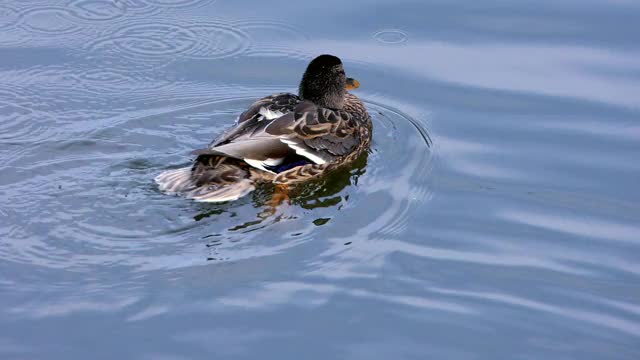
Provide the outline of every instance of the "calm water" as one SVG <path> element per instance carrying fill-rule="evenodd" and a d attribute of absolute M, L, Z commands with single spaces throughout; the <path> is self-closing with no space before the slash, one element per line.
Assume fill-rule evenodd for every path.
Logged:
<path fill-rule="evenodd" d="M 413 1 L 323 1 L 319 2 L 199 0 L 2 0 L 0 10 L 0 359 L 640 359 L 640 78 L 640 3 L 633 1 Z M 292 204 L 271 217 L 261 216 L 271 189 L 262 189 L 237 202 L 219 205 L 197 203 L 159 193 L 152 180 L 160 171 L 189 164 L 189 152 L 211 141 L 254 99 L 276 91 L 294 91 L 308 60 L 326 51 L 344 58 L 348 74 L 362 82 L 357 94 L 366 101 L 375 123 L 373 151 L 352 167 L 321 181 L 297 188 Z"/>

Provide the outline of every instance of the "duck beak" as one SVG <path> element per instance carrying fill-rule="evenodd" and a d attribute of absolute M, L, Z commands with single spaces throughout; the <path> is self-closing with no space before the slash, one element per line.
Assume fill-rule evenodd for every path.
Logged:
<path fill-rule="evenodd" d="M 360 87 L 360 82 L 355 79 L 351 78 L 347 78 L 346 81 L 346 88 L 347 90 L 351 90 L 356 89 Z"/>

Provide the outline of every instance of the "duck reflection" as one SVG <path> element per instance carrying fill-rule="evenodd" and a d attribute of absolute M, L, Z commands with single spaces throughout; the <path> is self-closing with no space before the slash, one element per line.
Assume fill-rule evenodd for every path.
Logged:
<path fill-rule="evenodd" d="M 240 231 L 245 232 L 257 230 L 271 223 L 294 217 L 288 209 L 293 206 L 308 210 L 320 208 L 334 208 L 339 211 L 349 199 L 347 188 L 351 185 L 357 185 L 359 179 L 366 171 L 368 152 L 365 151 L 355 160 L 351 164 L 343 166 L 320 178 L 289 187 L 288 198 L 278 205 L 274 206 L 273 199 L 277 192 L 277 186 L 270 184 L 266 184 L 257 188 L 251 195 L 251 203 L 254 209 L 258 210 L 253 220 L 239 223 L 228 227 L 225 231 L 232 232 Z M 200 210 L 198 214 L 193 217 L 196 222 L 208 218 L 228 214 L 228 218 L 235 218 L 240 211 L 246 208 L 236 201 L 222 204 L 206 203 L 199 203 Z M 327 222 L 318 221 L 313 224 L 321 225 Z"/>

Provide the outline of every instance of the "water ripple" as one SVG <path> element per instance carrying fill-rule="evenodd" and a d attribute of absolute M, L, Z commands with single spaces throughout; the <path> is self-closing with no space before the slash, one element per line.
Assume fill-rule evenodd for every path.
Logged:
<path fill-rule="evenodd" d="M 150 5 L 162 7 L 179 8 L 196 8 L 205 6 L 213 3 L 217 0 L 141 0 Z"/>
<path fill-rule="evenodd" d="M 310 56 L 294 46 L 297 44 L 302 43 L 308 40 L 308 36 L 299 28 L 287 23 L 271 19 L 257 18 L 246 18 L 248 19 L 237 20 L 233 22 L 233 26 L 241 30 L 249 36 L 251 40 L 251 45 L 247 52 L 246 56 L 285 56 L 289 58 L 308 60 Z"/>
<path fill-rule="evenodd" d="M 196 45 L 187 52 L 182 54 L 183 57 L 202 59 L 217 59 L 236 56 L 244 52 L 249 45 L 249 40 L 246 33 L 232 25 L 221 21 L 211 22 L 197 22 L 184 26 L 193 34 L 192 36 L 197 39 Z"/>
<path fill-rule="evenodd" d="M 18 25 L 19 19 L 18 11 L 10 7 L 5 6 L 0 4 L 0 30 L 6 31 L 10 29 L 14 28 Z"/>
<path fill-rule="evenodd" d="M 104 0 L 70 0 L 64 5 L 69 11 L 71 16 L 77 19 L 90 22 L 101 22 L 112 21 L 121 18 L 127 13 L 128 7 L 128 3 L 124 1 Z"/>
<path fill-rule="evenodd" d="M 19 13 L 20 25 L 26 30 L 40 36 L 55 36 L 75 34 L 84 30 L 79 25 L 69 20 L 73 15 L 69 9 L 62 7 L 45 6 L 26 9 Z"/>
<path fill-rule="evenodd" d="M 12 240 L 1 250 L 4 259 L 54 268 L 65 268 L 71 259 L 76 271 L 91 266 L 133 266 L 141 271 L 189 266 L 205 259 L 238 260 L 274 255 L 309 242 L 320 229 L 330 229 L 344 221 L 334 213 L 339 210 L 354 215 L 357 208 L 373 194 L 386 194 L 403 206 L 394 206 L 391 216 L 385 208 L 381 220 L 379 212 L 371 212 L 361 221 L 377 223 L 376 227 L 363 227 L 363 231 L 396 234 L 406 226 L 407 205 L 422 201 L 429 192 L 420 181 L 412 182 L 408 176 L 393 180 L 388 177 L 412 167 L 414 174 L 425 171 L 424 159 L 429 157 L 428 142 L 406 117 L 379 104 L 368 103 L 374 118 L 376 152 L 362 158 L 355 166 L 294 190 L 293 206 L 270 218 L 263 218 L 261 214 L 271 191 L 267 188 L 256 192 L 251 198 L 224 205 L 204 205 L 162 195 L 149 182 L 153 174 L 179 159 L 181 167 L 189 150 L 209 141 L 213 133 L 223 130 L 210 124 L 213 118 L 226 125 L 256 97 L 246 98 L 246 90 L 221 88 L 217 91 L 209 89 L 177 91 L 183 95 L 203 97 L 207 95 L 214 99 L 183 106 L 171 105 L 161 112 L 141 111 L 143 115 L 121 120 L 109 118 L 96 122 L 77 121 L 58 128 L 69 135 L 76 134 L 77 140 L 45 141 L 36 146 L 21 148 L 19 157 L 24 163 L 0 188 L 13 203 L 7 212 L 14 227 L 8 235 Z M 97 81 L 106 88 L 110 85 L 115 91 L 131 79 L 96 70 L 82 72 L 81 82 Z M 405 153 L 399 143 L 384 141 L 389 133 L 398 138 L 405 138 L 415 151 Z M 68 243 L 83 244 L 83 252 L 71 253 L 56 240 L 62 238 Z M 67 225 L 57 225 L 44 237 L 29 233 L 49 226 L 56 218 Z M 32 201 L 46 198 L 49 205 L 36 210 L 49 216 L 35 217 Z M 274 237 L 272 241 L 263 241 L 265 232 L 288 233 L 286 237 Z M 141 199 L 159 203 L 141 210 L 138 205 Z M 224 99 L 219 97 L 243 92 L 245 97 Z M 85 218 L 86 211 L 102 213 L 101 217 Z M 136 222 L 136 227 L 124 226 L 123 217 Z M 207 247 L 190 241 L 194 236 L 202 238 Z M 257 97 L 272 90 L 253 90 Z M 389 169 L 398 159 L 402 169 Z M 331 227 L 318 225 L 330 219 Z M 47 177 L 48 186 L 38 186 Z M 180 255 L 165 256 L 164 251 Z M 27 197 L 21 189 L 30 189 Z M 14 133 L 16 125 L 6 130 Z M 95 198 L 106 199 L 96 203 Z M 103 129 L 101 123 L 110 125 Z"/>
<path fill-rule="evenodd" d="M 196 41 L 188 30 L 178 25 L 169 23 L 149 23 L 147 24 L 141 24 L 127 25 L 122 27 L 116 32 L 98 39 L 88 45 L 90 50 L 102 50 L 112 48 L 121 53 L 122 56 L 128 56 L 137 59 L 164 57 L 184 52 L 195 46 Z"/>
<path fill-rule="evenodd" d="M 157 20 L 146 23 L 120 24 L 115 31 L 105 32 L 84 47 L 88 52 L 98 54 L 108 54 L 119 58 L 123 58 L 150 66 L 166 64 L 179 58 L 216 59 L 234 56 L 243 52 L 247 47 L 249 42 L 246 34 L 222 21 L 192 22 L 161 22 Z"/>
<path fill-rule="evenodd" d="M 137 17 L 146 17 L 160 13 L 163 10 L 159 7 L 149 3 L 145 0 L 117 0 L 121 2 L 126 9 L 127 13 L 131 14 Z"/>
<path fill-rule="evenodd" d="M 577 308 L 571 308 L 550 304 L 543 302 L 520 297 L 509 294 L 487 292 L 441 289 L 443 288 L 434 288 L 433 290 L 439 292 L 452 295 L 477 299 L 489 302 L 495 302 L 507 305 L 523 307 L 529 310 L 544 313 L 550 313 L 558 316 L 570 318 L 591 324 L 597 326 L 608 327 L 633 336 L 640 337 L 640 323 L 635 321 L 593 311 Z"/>
<path fill-rule="evenodd" d="M 373 34 L 373 38 L 377 41 L 384 44 L 400 44 L 408 41 L 408 37 L 407 33 L 401 30 L 397 29 L 384 29 L 380 30 Z"/>
<path fill-rule="evenodd" d="M 13 84 L 4 84 L 0 83 L 0 116 L 2 116 L 2 121 L 0 121 L 0 143 L 11 144 L 16 144 L 22 142 L 33 142 L 50 135 L 53 129 L 45 124 L 50 122 L 54 119 L 49 112 L 38 109 L 37 104 L 34 100 L 36 95 L 31 89 Z M 6 155 L 2 158 L 5 161 L 12 158 Z"/>
<path fill-rule="evenodd" d="M 155 80 L 140 72 L 126 71 L 120 71 L 117 69 L 105 67 L 106 68 L 90 68 L 82 69 L 75 75 L 80 89 L 84 89 L 90 94 L 106 94 L 124 95 L 153 89 L 157 91 L 168 85 L 166 82 Z"/>
<path fill-rule="evenodd" d="M 518 211 L 509 211 L 499 215 L 505 218 L 524 225 L 545 229 L 551 231 L 561 232 L 574 236 L 578 239 L 587 239 L 591 238 L 616 242 L 627 242 L 632 244 L 636 244 L 640 243 L 640 227 L 632 225 L 623 224 L 603 219 L 589 218 L 583 218 L 565 215 L 561 216 L 545 213 L 541 213 Z"/>

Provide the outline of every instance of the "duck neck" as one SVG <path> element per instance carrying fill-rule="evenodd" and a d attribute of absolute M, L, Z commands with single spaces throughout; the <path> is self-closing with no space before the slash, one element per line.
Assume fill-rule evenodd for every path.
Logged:
<path fill-rule="evenodd" d="M 344 99 L 346 92 L 345 86 L 341 86 L 335 83 L 330 83 L 324 82 L 319 79 L 313 79 L 313 81 L 304 76 L 299 88 L 299 96 L 304 100 L 308 100 L 321 107 L 339 110 L 343 108 L 344 104 Z"/>

